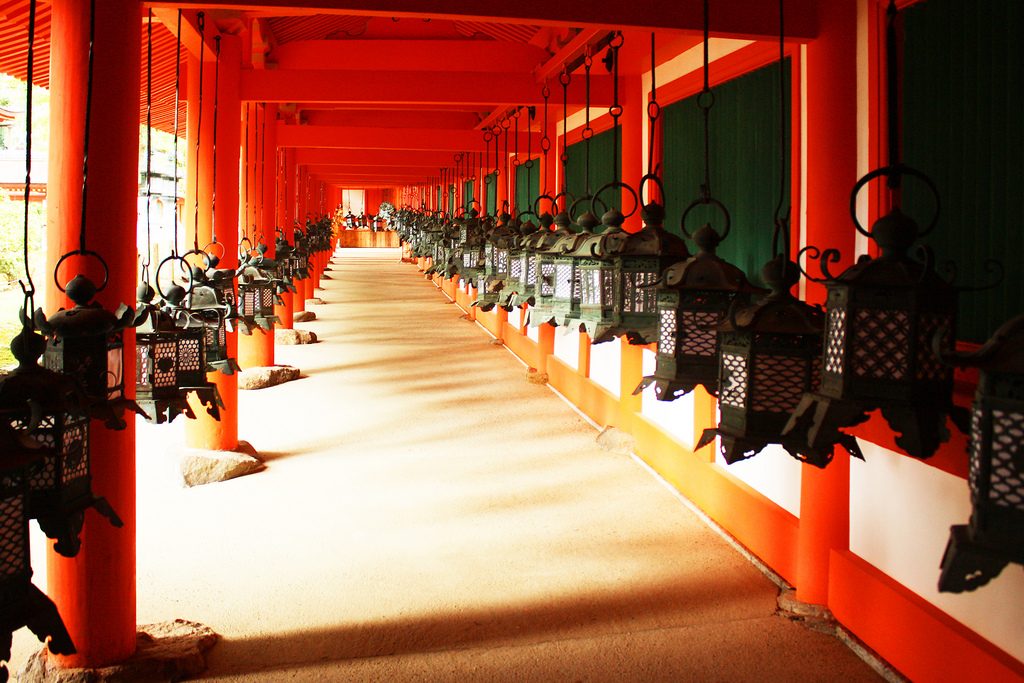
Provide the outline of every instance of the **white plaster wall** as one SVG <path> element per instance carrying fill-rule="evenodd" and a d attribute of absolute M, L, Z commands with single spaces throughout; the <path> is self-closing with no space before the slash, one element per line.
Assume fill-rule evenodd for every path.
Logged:
<path fill-rule="evenodd" d="M 659 427 L 687 448 L 692 449 L 695 443 L 694 432 L 694 405 L 692 393 L 670 402 L 656 400 L 653 387 L 648 387 L 642 394 L 642 402 L 641 415 Z M 655 368 L 655 354 L 647 349 L 643 349 L 643 376 L 653 375 Z"/>
<path fill-rule="evenodd" d="M 556 328 L 554 336 L 554 356 L 575 370 L 579 368 L 579 331 L 573 326 L 568 327 L 560 327 Z"/>
<path fill-rule="evenodd" d="M 527 334 L 528 338 L 534 341 L 539 343 L 539 327 L 527 326 Z"/>
<path fill-rule="evenodd" d="M 802 464 L 777 445 L 770 445 L 755 457 L 729 465 L 725 461 L 716 442 L 716 464 L 756 490 L 770 500 L 795 516 L 800 517 L 801 480 Z"/>
<path fill-rule="evenodd" d="M 621 381 L 621 341 L 617 338 L 604 343 L 591 345 L 589 377 L 593 381 L 616 397 L 620 397 Z"/>
<path fill-rule="evenodd" d="M 967 481 L 917 460 L 861 440 L 860 444 L 867 462 L 851 460 L 850 550 L 923 598 L 1017 658 L 1024 661 L 1024 567 L 1011 564 L 991 583 L 972 592 L 961 594 L 947 594 L 936 591 L 939 569 L 951 525 L 967 523 L 971 511 Z"/>

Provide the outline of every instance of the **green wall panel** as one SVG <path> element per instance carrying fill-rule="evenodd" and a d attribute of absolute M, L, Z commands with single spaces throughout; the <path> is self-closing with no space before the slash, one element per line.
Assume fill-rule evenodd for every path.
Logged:
<path fill-rule="evenodd" d="M 987 259 L 1000 258 L 1006 267 L 1006 278 L 997 289 L 981 293 L 964 293 L 961 298 L 958 338 L 982 343 L 1004 321 L 1024 311 L 1024 278 L 1020 266 L 1024 259 L 1024 231 L 1021 227 L 1021 211 L 1024 206 L 1024 53 L 1019 32 L 1024 25 L 1024 3 L 1019 0 L 991 0 L 975 3 L 950 0 L 930 0 L 906 11 L 903 89 L 903 137 L 905 161 L 925 172 L 937 183 L 943 210 L 936 230 L 924 240 L 935 251 L 938 264 L 955 260 L 961 285 L 978 285 L 992 279 L 985 269 Z M 904 211 L 922 223 L 929 220 L 933 201 L 913 179 L 906 181 Z"/>
<path fill-rule="evenodd" d="M 717 252 L 720 256 L 745 271 L 753 282 L 761 284 L 760 270 L 771 255 L 771 239 L 780 184 L 779 94 L 778 67 L 775 63 L 714 87 L 715 100 L 710 115 L 711 194 L 724 204 L 731 215 L 732 230 Z M 703 117 L 695 95 L 664 108 L 664 180 L 666 187 L 666 229 L 681 235 L 680 219 L 687 206 L 699 197 L 704 175 Z M 709 220 L 720 232 L 723 221 L 720 214 L 698 206 L 687 219 L 687 227 L 692 232 Z M 790 174 L 789 156 L 782 176 L 788 193 Z M 790 93 L 790 60 L 786 58 L 786 93 Z M 786 120 L 787 156 L 790 123 Z"/>
<path fill-rule="evenodd" d="M 539 161 L 535 159 L 528 169 L 526 161 L 515 168 L 515 208 L 518 213 L 532 211 L 539 193 L 539 182 L 540 176 Z"/>

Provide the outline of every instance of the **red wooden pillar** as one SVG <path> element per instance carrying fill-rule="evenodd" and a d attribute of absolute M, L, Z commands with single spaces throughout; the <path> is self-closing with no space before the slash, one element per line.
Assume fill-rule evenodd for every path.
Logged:
<path fill-rule="evenodd" d="M 64 666 L 99 667 L 122 660 L 134 653 L 136 642 L 135 422 L 129 414 L 127 429 L 112 432 L 99 421 L 92 421 L 89 447 L 92 454 L 93 489 L 106 497 L 125 523 L 118 529 L 92 511 L 86 513 L 80 553 L 73 559 L 48 551 L 48 594 L 54 599 L 79 652 L 59 659 Z M 140 78 L 140 5 L 134 0 L 107 0 L 97 3 L 87 213 L 87 247 L 100 252 L 110 269 L 107 287 L 96 299 L 111 311 L 123 302 L 133 304 L 137 270 L 135 228 L 137 220 L 139 103 L 136 85 Z M 61 255 L 79 247 L 83 148 L 89 32 L 89 3 L 76 0 L 54 0 L 51 5 L 50 87 L 51 96 L 47 231 L 47 273 L 51 272 Z M 135 331 L 127 330 L 124 336 L 126 394 L 134 396 Z M 61 281 L 67 283 L 78 266 L 98 283 L 102 275 L 94 263 L 74 259 L 62 268 Z M 46 288 L 45 310 L 50 313 L 71 303 L 50 283 Z"/>
<path fill-rule="evenodd" d="M 194 198 L 197 183 L 200 191 L 198 222 L 186 231 L 191 242 L 192 231 L 198 230 L 198 242 L 201 248 L 212 241 L 215 221 L 217 242 L 224 247 L 219 268 L 237 268 L 239 173 L 240 106 L 239 89 L 241 40 L 238 36 L 222 35 L 218 100 L 216 169 L 213 165 L 213 135 L 214 65 L 207 59 L 203 79 L 203 103 L 198 103 L 198 58 L 192 57 L 189 63 L 189 112 L 187 132 L 190 150 L 195 151 L 197 117 L 192 112 L 203 106 L 203 114 L 198 177 L 195 163 L 189 163 L 187 187 L 188 196 Z M 232 450 L 238 447 L 238 401 L 237 374 L 226 375 L 218 371 L 207 375 L 216 385 L 224 405 L 220 412 L 220 421 L 214 420 L 198 403 L 192 403 L 197 419 L 186 422 L 186 442 L 190 447 L 217 450 Z M 230 332 L 226 335 L 228 356 L 238 358 L 238 332 Z M 216 217 L 211 213 L 212 193 L 216 189 Z"/>
<path fill-rule="evenodd" d="M 643 123 L 646 112 L 645 99 L 643 95 L 640 75 L 620 75 L 619 80 L 620 103 L 624 107 L 620 118 L 621 132 L 621 179 L 639 195 L 639 185 L 645 170 L 643 166 Z M 621 195 L 621 209 L 624 213 L 633 211 L 624 224 L 624 229 L 630 232 L 639 231 L 642 227 L 639 198 L 623 188 Z"/>
<path fill-rule="evenodd" d="M 248 135 L 244 141 L 241 156 L 244 169 L 243 185 L 248 187 L 248 211 L 244 210 L 244 203 L 240 202 L 251 241 L 254 249 L 262 240 L 268 247 L 268 256 L 273 256 L 274 234 L 272 220 L 272 207 L 268 207 L 265 201 L 260 205 L 261 196 L 265 195 L 268 175 L 264 168 L 269 149 L 272 158 L 272 148 L 268 146 L 264 133 L 272 129 L 271 125 L 263 126 L 265 116 L 270 113 L 255 103 L 247 102 L 242 105 L 242 115 L 243 123 L 248 112 Z M 274 334 L 259 328 L 254 328 L 251 335 L 240 335 L 238 339 L 238 364 L 243 368 L 272 366 L 274 362 Z"/>
<path fill-rule="evenodd" d="M 808 243 L 824 248 L 839 248 L 848 262 L 853 252 L 855 233 L 848 214 L 849 194 L 856 180 L 857 164 L 856 34 L 857 0 L 836 0 L 818 5 L 820 36 L 806 47 L 806 75 L 806 214 Z M 828 596 L 829 560 L 831 550 L 847 550 L 849 538 L 849 457 L 843 449 L 837 449 L 833 462 L 824 470 L 805 465 L 802 472 L 801 503 L 797 566 L 797 599 L 809 603 L 826 604 Z"/>

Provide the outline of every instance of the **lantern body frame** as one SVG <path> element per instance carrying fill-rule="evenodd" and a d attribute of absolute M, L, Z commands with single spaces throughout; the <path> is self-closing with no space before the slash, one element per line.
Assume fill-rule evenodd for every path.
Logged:
<path fill-rule="evenodd" d="M 859 456 L 854 439 L 840 429 L 863 423 L 876 408 L 896 433 L 895 443 L 913 457 L 929 458 L 948 437 L 947 415 L 965 432 L 969 428 L 967 411 L 952 405 L 953 373 L 935 349 L 952 349 L 956 320 L 957 290 L 935 273 L 930 263 L 918 263 L 903 253 L 885 253 L 877 259 L 864 258 L 827 284 L 825 343 L 823 349 L 820 389 L 805 395 L 791 417 L 784 431 L 802 435 L 811 451 L 824 452 L 838 444 Z"/>
<path fill-rule="evenodd" d="M 11 658 L 11 633 L 26 626 L 55 654 L 74 654 L 75 647 L 54 603 L 31 582 L 32 574 L 29 535 L 29 518 L 26 481 L 28 464 L 15 463 L 21 454 L 12 451 L 25 449 L 13 443 L 3 443 L 4 452 L 0 459 L 0 678 L 7 679 L 6 663 Z M 9 420 L 5 415 L 3 428 L 7 434 L 6 442 L 14 442 Z M 35 448 L 30 453 L 39 454 Z"/>
<path fill-rule="evenodd" d="M 716 436 L 721 438 L 720 451 L 728 464 L 754 456 L 770 444 L 778 444 L 797 459 L 822 467 L 831 459 L 831 449 L 826 453 L 808 453 L 798 439 L 784 438 L 782 434 L 791 414 L 807 392 L 815 390 L 819 387 L 824 316 L 820 309 L 798 301 L 776 280 L 773 293 L 760 302 L 731 315 L 719 328 L 719 385 L 718 401 L 720 420 L 717 428 L 705 430 L 696 447 L 702 447 L 712 442 Z M 796 266 L 790 262 L 792 278 L 787 284 L 796 284 Z"/>
<path fill-rule="evenodd" d="M 968 480 L 972 510 L 968 525 L 952 525 L 949 541 L 942 560 L 939 588 L 942 592 L 972 591 L 990 582 L 1010 563 L 1024 564 L 1024 391 L 1024 317 L 1019 317 L 1005 324 L 978 352 L 965 356 L 949 354 L 957 364 L 975 365 L 980 368 L 978 385 L 971 411 Z"/>
<path fill-rule="evenodd" d="M 149 325 L 149 330 L 141 329 L 136 333 L 136 399 L 147 411 L 149 421 L 159 424 L 172 421 L 179 413 L 193 419 L 195 415 L 187 399 L 188 393 L 194 393 L 213 418 L 219 420 L 219 408 L 223 405 L 215 384 L 208 381 L 205 347 L 205 329 L 197 327 L 178 327 L 170 316 L 156 309 L 152 314 L 156 323 Z"/>

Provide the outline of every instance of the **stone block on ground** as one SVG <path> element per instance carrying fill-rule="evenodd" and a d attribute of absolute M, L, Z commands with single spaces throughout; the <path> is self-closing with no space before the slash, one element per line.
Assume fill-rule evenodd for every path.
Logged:
<path fill-rule="evenodd" d="M 325 273 L 322 273 L 320 277 L 321 280 L 329 280 L 333 279 L 333 278 Z M 329 270 L 331 269 L 326 269 Z"/>
<path fill-rule="evenodd" d="M 187 449 L 180 458 L 180 471 L 184 486 L 190 487 L 223 481 L 254 473 L 265 469 L 263 462 L 255 457 L 256 450 L 246 442 L 240 441 L 236 451 L 225 451 L 201 449 Z"/>
<path fill-rule="evenodd" d="M 598 445 L 604 450 L 626 454 L 632 453 L 635 449 L 636 444 L 635 439 L 632 435 L 625 431 L 613 426 L 608 426 L 598 435 L 596 440 Z"/>
<path fill-rule="evenodd" d="M 317 335 L 313 332 L 308 330 L 294 329 L 275 329 L 275 343 L 281 345 L 296 345 L 316 343 L 318 340 Z"/>
<path fill-rule="evenodd" d="M 531 383 L 541 385 L 546 385 L 549 381 L 549 377 L 547 373 L 540 372 L 535 368 L 530 367 L 527 372 L 527 380 Z"/>
<path fill-rule="evenodd" d="M 325 304 L 324 300 L 318 297 L 313 297 L 305 300 L 306 305 L 321 305 Z"/>
<path fill-rule="evenodd" d="M 504 346 L 504 342 L 502 339 L 496 338 L 492 338 L 489 343 L 492 345 L 497 346 Z"/>
<path fill-rule="evenodd" d="M 52 660 L 46 647 L 31 656 L 19 675 L 19 681 L 26 683 L 109 683 L 129 681 L 179 681 L 200 675 L 207 668 L 206 655 L 220 637 L 210 627 L 182 619 L 138 626 L 137 649 L 134 655 L 123 662 L 105 667 L 92 669 L 78 668 L 62 668 Z"/>
<path fill-rule="evenodd" d="M 293 316 L 293 322 L 307 322 L 311 321 L 316 320 L 316 314 L 311 311 L 301 311 L 299 312 L 295 312 Z"/>
<path fill-rule="evenodd" d="M 238 390 L 255 390 L 273 386 L 297 379 L 300 375 L 300 369 L 285 365 L 275 365 L 250 368 L 245 369 L 240 372 L 238 378 Z"/>

